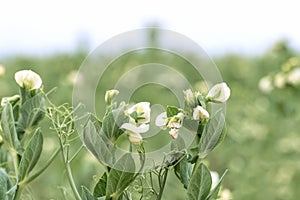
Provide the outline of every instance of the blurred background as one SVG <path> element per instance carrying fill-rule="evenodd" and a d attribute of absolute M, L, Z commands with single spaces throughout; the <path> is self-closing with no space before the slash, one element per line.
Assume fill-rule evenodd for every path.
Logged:
<path fill-rule="evenodd" d="M 300 30 L 296 24 L 300 16 L 296 1 L 289 0 L 281 1 L 239 1 L 235 0 L 221 1 L 140 1 L 136 0 L 122 1 L 37 1 L 33 0 L 21 1 L 0 1 L 0 98 L 13 95 L 19 91 L 13 77 L 15 72 L 21 69 L 32 69 L 42 76 L 45 91 L 57 88 L 50 96 L 51 100 L 58 104 L 66 102 L 71 103 L 73 84 L 78 69 L 88 54 L 100 44 L 113 36 L 132 29 L 155 26 L 172 30 L 187 36 L 203 47 L 219 68 L 224 80 L 231 87 L 232 95 L 227 104 L 227 136 L 224 142 L 208 156 L 209 168 L 220 173 L 229 168 L 224 185 L 232 194 L 233 199 L 242 200 L 262 199 L 267 200 L 299 200 L 300 194 L 298 188 L 300 184 L 300 124 L 299 105 L 300 91 L 300 64 L 299 60 L 300 42 Z M 102 80 L 97 93 L 99 116 L 103 115 L 104 91 L 111 88 L 124 71 L 118 69 L 124 66 L 128 69 L 153 59 L 153 55 L 179 70 L 188 77 L 195 88 L 202 89 L 201 81 L 197 79 L 188 63 L 166 55 L 158 55 L 148 51 L 149 54 L 139 54 L 125 56 L 111 64 L 107 77 Z M 58 157 L 48 171 L 31 184 L 27 191 L 28 199 L 72 199 L 60 157 Z M 83 184 L 92 188 L 103 169 L 84 148 L 74 162 L 73 169 L 78 187 Z M 151 101 L 163 102 L 171 105 L 175 103 L 173 95 L 164 88 L 149 85 L 139 89 L 133 97 L 133 101 L 141 101 L 146 97 Z M 49 130 L 48 125 L 45 121 L 43 127 L 45 139 L 43 161 L 53 152 L 58 143 L 55 134 Z M 184 199 L 183 190 L 178 180 L 170 176 L 164 197 L 166 199 Z M 161 96 L 148 96 L 151 90 L 160 91 Z M 80 140 L 76 140 L 73 147 L 74 153 L 81 144 Z M 144 35 L 148 41 L 157 42 L 150 35 Z"/>

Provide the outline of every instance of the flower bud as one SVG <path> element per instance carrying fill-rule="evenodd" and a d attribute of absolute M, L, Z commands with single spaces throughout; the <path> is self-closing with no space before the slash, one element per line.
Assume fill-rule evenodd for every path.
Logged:
<path fill-rule="evenodd" d="M 15 79 L 17 83 L 20 87 L 24 88 L 30 91 L 35 89 L 39 89 L 42 85 L 42 81 L 39 75 L 36 73 L 30 70 L 22 70 L 15 73 Z"/>
<path fill-rule="evenodd" d="M 173 137 L 171 138 L 176 139 L 178 136 L 179 129 L 175 128 L 171 128 L 169 132 L 169 134 Z"/>
<path fill-rule="evenodd" d="M 180 112 L 181 113 L 179 113 L 176 115 L 170 118 L 169 123 L 168 121 L 167 127 L 172 129 L 174 128 L 178 129 L 182 127 L 183 120 L 184 116 L 184 114 Z"/>
<path fill-rule="evenodd" d="M 1 107 L 3 107 L 9 102 L 13 103 L 14 102 L 15 102 L 20 99 L 20 96 L 19 95 L 15 95 L 11 97 L 3 97 L 1 101 Z"/>
<path fill-rule="evenodd" d="M 223 82 L 215 85 L 210 89 L 206 97 L 209 101 L 220 103 L 226 102 L 230 96 L 230 89 L 227 85 L 227 84 Z"/>
<path fill-rule="evenodd" d="M 110 105 L 113 98 L 117 96 L 119 93 L 119 91 L 114 89 L 106 91 L 105 96 L 105 102 L 108 104 L 106 105 Z"/>
<path fill-rule="evenodd" d="M 140 135 L 142 134 L 136 133 L 132 133 L 134 132 L 130 133 L 129 134 L 129 141 L 134 144 L 137 145 L 141 144 L 143 140 L 142 136 Z"/>
<path fill-rule="evenodd" d="M 184 96 L 185 100 L 187 106 L 192 107 L 194 107 L 196 104 L 196 99 L 194 94 L 191 89 L 187 89 L 189 90 L 182 91 L 184 92 Z"/>
<path fill-rule="evenodd" d="M 262 92 L 267 93 L 271 92 L 273 90 L 272 79 L 270 76 L 266 76 L 262 78 L 261 78 L 259 82 L 259 88 Z"/>
<path fill-rule="evenodd" d="M 163 130 L 164 130 L 168 127 L 166 125 L 168 122 L 167 114 L 168 113 L 164 112 L 159 115 L 157 117 L 155 121 L 155 125 L 159 127 Z"/>
<path fill-rule="evenodd" d="M 207 118 L 209 118 L 209 114 L 203 107 L 198 105 L 195 109 L 194 107 L 193 118 L 195 120 L 199 120 Z"/>
<path fill-rule="evenodd" d="M 139 144 L 141 143 L 143 138 L 142 137 L 140 133 L 144 133 L 148 131 L 149 129 L 149 125 L 143 124 L 139 126 L 133 125 L 135 124 L 128 123 L 124 123 L 121 127 L 122 129 L 126 129 L 128 133 L 129 137 L 129 141 L 134 144 Z"/>
<path fill-rule="evenodd" d="M 296 68 L 291 71 L 289 73 L 287 77 L 287 80 L 290 84 L 295 85 L 296 85 L 300 84 L 300 68 Z"/>

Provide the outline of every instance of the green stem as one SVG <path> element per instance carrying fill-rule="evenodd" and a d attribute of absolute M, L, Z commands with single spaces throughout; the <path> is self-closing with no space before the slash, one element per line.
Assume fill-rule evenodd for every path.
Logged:
<path fill-rule="evenodd" d="M 64 149 L 62 139 L 63 138 L 59 137 L 60 143 L 60 148 L 62 155 L 64 164 L 66 169 L 67 175 L 69 182 L 69 183 L 74 194 L 76 200 L 81 200 L 81 197 L 76 187 L 75 182 L 73 177 L 72 172 L 70 165 L 70 161 L 69 163 L 68 158 L 64 153 Z M 67 154 L 68 156 L 68 151 Z"/>
<path fill-rule="evenodd" d="M 164 190 L 167 178 L 168 172 L 168 168 L 166 168 L 164 174 L 163 175 L 163 179 L 160 185 L 159 196 L 158 194 L 157 200 L 161 200 L 162 199 L 162 195 Z"/>

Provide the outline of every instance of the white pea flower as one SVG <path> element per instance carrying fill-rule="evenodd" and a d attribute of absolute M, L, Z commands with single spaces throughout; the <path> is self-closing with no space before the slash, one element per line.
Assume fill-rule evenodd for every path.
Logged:
<path fill-rule="evenodd" d="M 195 120 L 199 120 L 207 118 L 209 118 L 209 114 L 202 106 L 198 105 L 195 109 L 194 107 L 193 115 L 193 119 Z"/>
<path fill-rule="evenodd" d="M 112 99 L 119 94 L 119 91 L 114 89 L 106 91 L 105 96 L 105 102 L 108 104 L 110 104 Z"/>
<path fill-rule="evenodd" d="M 279 73 L 275 75 L 274 80 L 274 85 L 278 88 L 283 88 L 285 86 L 286 82 L 286 78 L 285 74 L 281 73 Z"/>
<path fill-rule="evenodd" d="M 30 70 L 22 70 L 15 73 L 15 79 L 17 83 L 19 86 L 24 88 L 30 91 L 30 90 L 39 89 L 42 85 L 42 80 L 38 74 Z"/>
<path fill-rule="evenodd" d="M 300 68 L 296 68 L 291 71 L 289 73 L 287 77 L 287 80 L 290 84 L 295 85 L 296 85 L 300 84 Z"/>
<path fill-rule="evenodd" d="M 150 103 L 148 102 L 141 102 L 134 105 L 130 108 L 127 110 L 127 114 L 130 115 L 136 112 L 137 116 L 136 115 L 136 119 L 134 119 L 137 124 L 142 124 L 151 122 L 150 121 L 150 111 L 151 113 Z M 131 117 L 132 119 L 132 116 Z"/>
<path fill-rule="evenodd" d="M 119 128 L 125 129 L 127 130 L 129 137 L 130 142 L 132 142 L 134 144 L 140 144 L 142 141 L 142 136 L 139 134 L 147 132 L 149 129 L 149 125 L 145 124 L 143 124 L 139 126 L 137 126 L 131 123 L 125 123 Z"/>
<path fill-rule="evenodd" d="M 9 102 L 13 102 L 17 101 L 20 97 L 19 95 L 15 95 L 11 97 L 3 97 L 1 101 L 1 107 L 3 107 Z"/>
<path fill-rule="evenodd" d="M 272 91 L 273 90 L 272 79 L 270 76 L 266 76 L 262 78 L 261 78 L 259 82 L 259 89 L 263 92 L 268 93 Z"/>
<path fill-rule="evenodd" d="M 159 115 L 157 117 L 155 121 L 155 125 L 159 127 L 164 130 L 168 127 L 166 125 L 168 122 L 167 114 L 168 113 L 164 112 Z"/>
<path fill-rule="evenodd" d="M 206 97 L 209 100 L 215 102 L 222 103 L 227 101 L 230 96 L 230 89 L 225 82 L 214 85 L 214 86 L 210 89 Z"/>
<path fill-rule="evenodd" d="M 168 121 L 167 127 L 172 129 L 173 128 L 178 129 L 182 127 L 183 120 L 184 116 L 184 114 L 180 112 L 181 113 L 179 113 L 176 115 L 170 118 L 169 123 Z"/>
<path fill-rule="evenodd" d="M 4 66 L 0 64 L 0 76 L 3 76 L 5 74 L 5 70 L 6 71 Z"/>
<path fill-rule="evenodd" d="M 212 184 L 211 187 L 212 189 L 216 187 L 219 182 L 219 174 L 218 173 L 214 171 L 210 171 L 211 176 L 212 180 Z"/>

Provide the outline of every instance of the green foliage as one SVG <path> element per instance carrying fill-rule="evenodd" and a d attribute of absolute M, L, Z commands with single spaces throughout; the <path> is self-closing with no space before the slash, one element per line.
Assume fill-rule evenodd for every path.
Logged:
<path fill-rule="evenodd" d="M 132 173 L 135 171 L 135 167 L 133 158 L 132 158 L 131 154 L 127 153 L 118 160 L 109 173 L 107 183 L 106 192 L 106 196 L 109 200 L 110 198 L 114 199 L 118 199 L 121 195 L 122 193 L 129 185 L 134 179 L 135 177 L 135 173 Z"/>
<path fill-rule="evenodd" d="M 18 138 L 15 126 L 14 116 L 13 115 L 13 111 L 12 107 L 10 103 L 7 103 L 4 107 L 1 117 L 1 126 L 3 130 L 3 138 L 6 142 L 7 145 L 10 150 L 19 152 L 20 154 L 22 153 L 22 149 L 19 141 Z"/>
<path fill-rule="evenodd" d="M 202 163 L 200 163 L 195 169 L 192 175 L 189 186 L 188 185 L 187 194 L 188 200 L 206 200 L 206 199 L 209 194 L 209 190 L 210 192 L 212 182 L 210 172 L 206 166 Z"/>
<path fill-rule="evenodd" d="M 30 141 L 26 147 L 20 162 L 19 167 L 19 173 L 18 180 L 21 181 L 29 174 L 36 164 L 42 152 L 43 142 L 43 137 L 41 132 L 40 129 L 37 129 L 34 133 Z"/>

